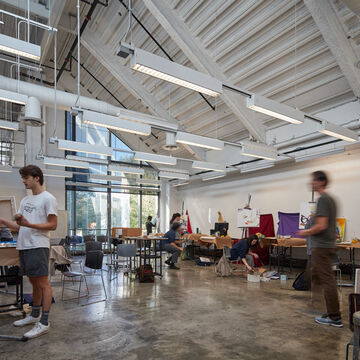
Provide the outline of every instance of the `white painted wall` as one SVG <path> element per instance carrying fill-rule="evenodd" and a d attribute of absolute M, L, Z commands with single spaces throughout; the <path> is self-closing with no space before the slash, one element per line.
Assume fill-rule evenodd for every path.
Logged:
<path fill-rule="evenodd" d="M 329 191 L 336 196 L 338 205 L 338 216 L 347 218 L 346 231 L 346 239 L 348 240 L 354 235 L 360 237 L 360 217 L 359 213 L 360 199 L 359 185 L 360 181 L 360 149 L 354 149 L 345 153 L 299 163 L 285 164 L 281 167 L 245 174 L 238 174 L 233 180 L 225 182 L 223 178 L 212 184 L 199 183 L 185 188 L 171 188 L 170 213 L 181 210 L 182 201 L 184 201 L 185 209 L 188 209 L 193 230 L 198 227 L 203 233 L 208 233 L 217 219 L 217 211 L 221 211 L 225 220 L 229 222 L 229 234 L 234 237 L 241 237 L 241 230 L 236 227 L 237 209 L 245 205 L 249 193 L 252 194 L 251 206 L 260 209 L 262 213 L 272 213 L 274 218 L 276 232 L 278 219 L 277 212 L 299 212 L 299 203 L 311 200 L 311 192 L 308 185 L 310 173 L 316 170 L 325 170 L 331 178 L 331 184 Z M 209 223 L 209 210 L 211 219 Z"/>

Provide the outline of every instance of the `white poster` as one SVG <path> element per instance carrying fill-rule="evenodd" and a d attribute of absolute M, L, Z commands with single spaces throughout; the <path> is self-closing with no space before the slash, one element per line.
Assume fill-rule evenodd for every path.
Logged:
<path fill-rule="evenodd" d="M 259 227 L 260 225 L 260 210 L 256 209 L 242 208 L 238 210 L 237 223 L 237 227 L 242 228 L 255 227 Z"/>
<path fill-rule="evenodd" d="M 299 225 L 299 229 L 305 229 L 305 227 L 307 223 L 310 219 L 311 215 L 315 214 L 316 210 L 316 203 L 314 202 L 304 202 L 300 204 L 300 208 Z"/>

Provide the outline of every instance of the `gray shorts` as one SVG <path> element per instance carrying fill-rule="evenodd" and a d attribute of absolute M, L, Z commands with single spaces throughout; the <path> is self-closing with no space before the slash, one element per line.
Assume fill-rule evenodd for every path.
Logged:
<path fill-rule="evenodd" d="M 33 249 L 19 250 L 20 262 L 20 270 L 22 274 L 29 277 L 48 276 L 49 274 L 49 248 L 37 248 Z"/>

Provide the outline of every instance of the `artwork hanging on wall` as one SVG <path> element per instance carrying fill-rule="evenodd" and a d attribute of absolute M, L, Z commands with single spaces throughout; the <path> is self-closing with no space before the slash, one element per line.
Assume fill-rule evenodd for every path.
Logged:
<path fill-rule="evenodd" d="M 344 241 L 345 229 L 346 219 L 344 218 L 337 218 L 336 221 L 336 241 L 338 242 L 342 242 Z"/>
<path fill-rule="evenodd" d="M 258 227 L 260 226 L 260 210 L 258 209 L 242 208 L 238 209 L 237 223 L 237 227 L 241 228 Z"/>
<path fill-rule="evenodd" d="M 15 197 L 13 196 L 10 196 L 6 197 L 0 197 L 0 218 L 3 218 L 9 221 L 13 221 L 16 213 L 16 208 Z"/>
<path fill-rule="evenodd" d="M 316 210 L 316 203 L 314 202 L 304 202 L 300 204 L 300 208 L 299 225 L 299 229 L 305 229 L 306 224 L 309 222 L 312 215 L 315 214 Z"/>

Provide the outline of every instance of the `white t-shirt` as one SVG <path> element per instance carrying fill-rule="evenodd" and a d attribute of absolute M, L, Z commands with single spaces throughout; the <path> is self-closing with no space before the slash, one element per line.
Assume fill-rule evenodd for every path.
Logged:
<path fill-rule="evenodd" d="M 57 202 L 54 196 L 52 196 L 48 191 L 44 191 L 37 195 L 29 195 L 22 199 L 18 213 L 24 216 L 24 218 L 33 224 L 37 224 L 46 223 L 48 215 L 57 215 Z M 39 248 L 50 248 L 50 231 L 46 230 L 41 230 L 20 226 L 20 228 L 17 243 L 17 249 L 21 250 Z"/>

